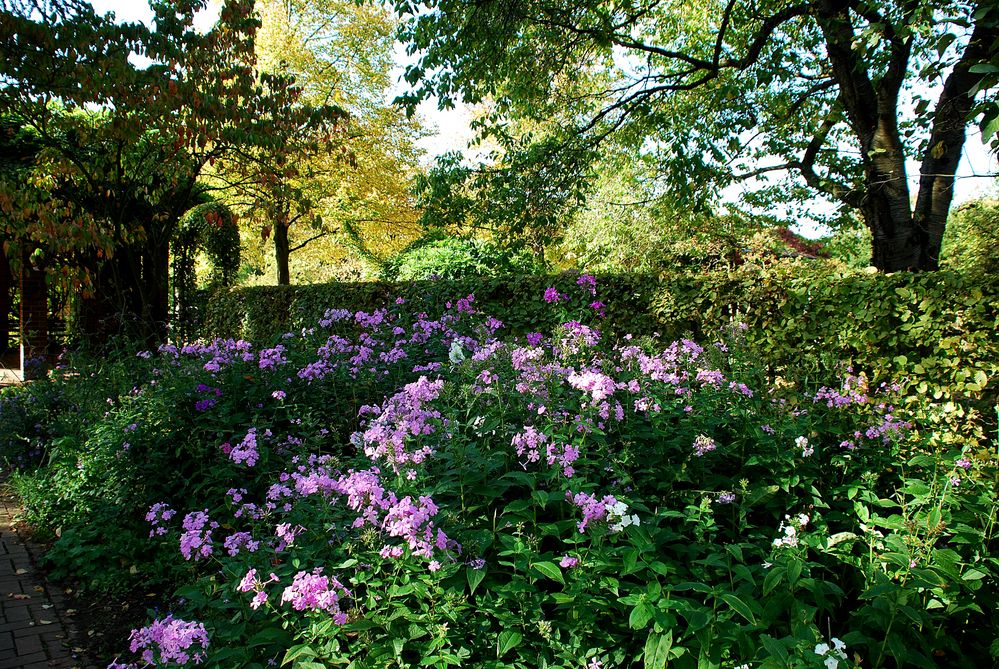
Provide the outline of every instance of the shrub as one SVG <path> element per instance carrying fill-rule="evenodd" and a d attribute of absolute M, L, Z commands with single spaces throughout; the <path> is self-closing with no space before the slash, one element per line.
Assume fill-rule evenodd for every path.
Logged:
<path fill-rule="evenodd" d="M 137 632 L 136 650 L 173 651 L 203 654 L 207 667 L 254 667 L 277 663 L 303 669 L 325 666 L 626 667 L 701 666 L 985 666 L 997 656 L 996 588 L 994 460 L 985 449 L 928 444 L 919 422 L 898 404 L 900 387 L 856 369 L 842 369 L 838 383 L 818 386 L 791 374 L 771 379 L 747 343 L 758 334 L 736 323 L 706 342 L 645 337 L 613 339 L 595 329 L 604 296 L 586 275 L 549 287 L 537 302 L 559 326 L 507 338 L 503 324 L 476 311 L 477 298 L 452 302 L 442 320 L 411 314 L 408 302 L 362 313 L 330 309 L 318 324 L 261 348 L 235 341 L 162 350 L 150 358 L 150 379 L 89 432 L 94 442 L 76 453 L 88 478 L 71 493 L 77 499 L 112 498 L 105 485 L 128 485 L 117 526 L 144 542 L 150 568 L 181 582 L 170 614 Z"/>
<path fill-rule="evenodd" d="M 492 277 L 518 274 L 535 275 L 543 274 L 545 269 L 527 250 L 512 250 L 481 239 L 451 237 L 441 234 L 430 234 L 418 240 L 386 262 L 382 272 L 382 278 L 389 281 L 418 281 L 436 279 L 457 279 L 471 277 Z"/>

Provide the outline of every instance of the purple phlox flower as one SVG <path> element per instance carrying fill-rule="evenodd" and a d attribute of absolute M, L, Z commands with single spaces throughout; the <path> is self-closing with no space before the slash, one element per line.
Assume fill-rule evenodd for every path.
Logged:
<path fill-rule="evenodd" d="M 569 556 L 563 556 L 558 564 L 563 568 L 569 569 L 577 566 L 579 562 L 578 558 Z"/>
<path fill-rule="evenodd" d="M 147 627 L 133 630 L 130 636 L 130 650 L 134 653 L 140 653 L 143 662 L 150 666 L 169 666 L 172 662 L 181 666 L 193 661 L 197 665 L 205 660 L 205 651 L 209 645 L 208 633 L 203 624 L 176 619 L 169 615 L 165 619 L 155 621 Z"/>
<path fill-rule="evenodd" d="M 540 453 L 542 446 L 548 442 L 548 436 L 533 426 L 525 426 L 523 430 L 512 437 L 511 444 L 523 462 L 536 462 L 540 460 Z"/>
<path fill-rule="evenodd" d="M 570 386 L 574 388 L 588 393 L 592 404 L 595 405 L 613 394 L 619 386 L 612 378 L 600 372 L 589 370 L 585 370 L 580 373 L 573 372 L 568 376 L 567 381 Z M 624 387 L 622 383 L 620 387 Z"/>
<path fill-rule="evenodd" d="M 150 537 L 161 536 L 167 533 L 168 529 L 162 525 L 169 521 L 177 512 L 164 503 L 156 503 L 150 507 L 144 518 L 152 525 L 149 535 Z"/>
<path fill-rule="evenodd" d="M 259 541 L 255 541 L 250 533 L 246 532 L 238 532 L 231 535 L 224 540 L 224 546 L 228 553 L 232 557 L 237 556 L 242 548 L 251 553 L 257 551 L 259 547 Z"/>
<path fill-rule="evenodd" d="M 241 464 L 245 463 L 248 467 L 253 467 L 257 462 L 259 458 L 257 439 L 257 432 L 256 428 L 250 428 L 238 446 L 232 447 L 228 454 L 230 459 L 237 464 Z"/>
<path fill-rule="evenodd" d="M 217 405 L 217 400 L 213 398 L 207 398 L 199 400 L 195 403 L 195 409 L 199 412 L 203 412 L 207 411 Z"/>
<path fill-rule="evenodd" d="M 592 295 L 596 295 L 596 287 L 597 283 L 595 277 L 590 274 L 581 274 L 577 279 L 576 283 L 584 289 L 584 291 L 588 292 Z"/>
<path fill-rule="evenodd" d="M 422 375 L 417 381 L 406 385 L 402 390 L 389 398 L 376 410 L 370 407 L 363 407 L 362 412 L 377 414 L 369 422 L 363 431 L 355 432 L 350 441 L 363 450 L 366 455 L 374 461 L 387 460 L 397 474 L 411 464 L 420 464 L 433 453 L 432 442 L 423 438 L 435 434 L 442 423 L 442 413 L 427 405 L 438 397 L 443 388 L 444 380 L 430 381 Z"/>
<path fill-rule="evenodd" d="M 301 571 L 294 575 L 292 584 L 285 588 L 281 597 L 282 603 L 290 603 L 293 609 L 299 611 L 309 610 L 326 612 L 333 615 L 335 624 L 345 624 L 346 616 L 342 611 L 340 605 L 341 599 L 349 598 L 352 594 L 335 577 L 323 575 L 323 567 L 318 567 L 310 572 Z"/>
<path fill-rule="evenodd" d="M 711 385 L 715 387 L 721 387 L 725 380 L 723 373 L 719 370 L 701 370 L 697 372 L 695 381 L 701 382 L 702 386 Z"/>
<path fill-rule="evenodd" d="M 836 389 L 824 386 L 819 389 L 813 399 L 816 404 L 822 402 L 831 407 L 838 408 L 856 404 L 865 404 L 869 402 L 867 377 L 862 374 L 858 376 L 850 375 L 845 376 L 841 389 Z"/>
<path fill-rule="evenodd" d="M 282 551 L 294 544 L 295 538 L 305 530 L 301 525 L 293 526 L 288 523 L 281 523 L 275 526 L 275 536 L 278 538 L 279 542 L 275 549 L 277 551 Z"/>
<path fill-rule="evenodd" d="M 550 304 L 555 303 L 568 299 L 566 295 L 562 294 L 554 287 L 549 287 L 545 290 L 544 297 L 545 302 Z"/>
<path fill-rule="evenodd" d="M 606 522 L 611 533 L 621 532 L 627 526 L 640 524 L 638 516 L 627 514 L 628 506 L 623 502 L 610 495 L 599 498 L 582 492 L 574 494 L 570 490 L 566 494 L 567 500 L 582 510 L 584 519 L 577 524 L 577 528 L 581 533 L 585 533 L 587 527 L 597 522 Z"/>
<path fill-rule="evenodd" d="M 184 517 L 183 524 L 184 533 L 180 536 L 180 550 L 186 560 L 195 559 L 195 560 L 212 555 L 213 549 L 212 531 L 219 527 L 218 523 L 210 520 L 207 510 L 189 513 Z"/>
<path fill-rule="evenodd" d="M 562 324 L 561 328 L 563 335 L 560 340 L 561 347 L 574 354 L 583 348 L 591 348 L 597 345 L 601 336 L 599 331 L 576 321 L 569 321 Z"/>

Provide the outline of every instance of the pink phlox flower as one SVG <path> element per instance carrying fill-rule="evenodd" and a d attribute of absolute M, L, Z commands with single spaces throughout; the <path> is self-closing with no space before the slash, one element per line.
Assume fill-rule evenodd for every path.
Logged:
<path fill-rule="evenodd" d="M 310 572 L 301 571 L 294 575 L 292 584 L 283 591 L 281 598 L 282 603 L 289 602 L 294 610 L 301 611 L 309 610 L 326 612 L 335 615 L 341 613 L 340 601 L 351 596 L 350 591 L 334 577 L 323 575 L 323 567 L 318 567 Z"/>

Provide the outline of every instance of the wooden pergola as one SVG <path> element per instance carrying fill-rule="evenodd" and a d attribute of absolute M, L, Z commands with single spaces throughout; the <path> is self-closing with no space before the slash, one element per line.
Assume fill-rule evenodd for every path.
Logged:
<path fill-rule="evenodd" d="M 44 373 L 49 341 L 48 296 L 44 271 L 34 268 L 31 263 L 27 251 L 23 251 L 16 277 L 7 256 L 0 250 L 0 328 L 0 353 L 11 353 L 10 342 L 13 334 L 17 342 L 16 349 L 20 369 L 25 380 Z M 19 294 L 19 307 L 15 329 L 12 311 L 13 302 L 12 296 L 15 291 Z"/>

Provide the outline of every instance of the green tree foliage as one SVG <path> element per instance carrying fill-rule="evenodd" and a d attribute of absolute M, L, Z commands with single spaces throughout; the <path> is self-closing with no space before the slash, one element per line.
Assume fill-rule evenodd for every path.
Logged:
<path fill-rule="evenodd" d="M 551 138 L 540 141 L 507 139 L 506 146 L 492 151 L 476 164 L 469 164 L 456 152 L 441 156 L 434 167 L 417 177 L 415 189 L 422 212 L 423 226 L 458 230 L 487 231 L 504 244 L 518 247 L 526 244 L 543 264 L 546 249 L 561 237 L 565 221 L 577 213 L 584 200 L 588 186 L 582 176 L 589 173 L 593 157 L 587 149 L 578 145 L 571 148 Z"/>
<path fill-rule="evenodd" d="M 0 199 L 11 238 L 40 247 L 46 255 L 79 269 L 90 285 L 83 327 L 93 332 L 116 332 L 134 322 L 140 334 L 162 337 L 168 315 L 170 242 L 183 213 L 198 201 L 198 178 L 209 164 L 234 152 L 273 145 L 275 119 L 307 125 L 316 121 L 314 109 L 289 109 L 287 102 L 296 95 L 289 80 L 271 79 L 265 87 L 254 68 L 254 37 L 259 23 L 249 0 L 229 0 L 223 5 L 218 23 L 204 34 L 193 28 L 195 13 L 206 5 L 205 0 L 153 1 L 153 23 L 117 25 L 112 16 L 98 15 L 89 3 L 78 0 L 2 0 L 0 14 L 0 110 L 37 139 L 40 149 L 18 180 L 4 182 Z M 135 55 L 150 60 L 148 67 L 135 66 Z"/>
<path fill-rule="evenodd" d="M 944 266 L 950 269 L 966 271 L 974 271 L 994 274 L 999 272 L 999 199 L 982 199 L 964 204 L 952 213 L 944 239 L 942 256 Z"/>
<path fill-rule="evenodd" d="M 467 239 L 448 236 L 440 232 L 432 232 L 413 243 L 385 263 L 382 272 L 382 279 L 388 281 L 417 281 L 431 279 L 457 279 L 471 277 L 495 277 L 515 274 L 520 275 L 542 275 L 546 269 L 526 250 L 515 251 L 482 239 Z"/>
<path fill-rule="evenodd" d="M 219 202 L 209 201 L 191 208 L 179 221 L 172 250 L 173 260 L 173 280 L 172 291 L 174 314 L 172 333 L 174 339 L 190 339 L 194 334 L 196 325 L 194 312 L 195 292 L 198 287 L 197 267 L 199 256 L 203 256 L 208 265 L 208 272 L 204 285 L 209 289 L 233 286 L 240 266 L 240 239 L 236 218 L 231 210 Z"/>
<path fill-rule="evenodd" d="M 779 188 L 764 191 L 755 203 L 785 205 L 820 196 L 858 214 L 872 233 L 873 263 L 882 270 L 935 269 L 952 196 L 953 176 L 964 144 L 967 119 L 992 98 L 978 94 L 987 80 L 986 64 L 999 53 L 999 11 L 989 3 L 924 0 L 801 0 L 657 2 L 652 0 L 567 2 L 556 0 L 464 2 L 441 0 L 419 3 L 397 0 L 395 8 L 407 18 L 400 33 L 419 60 L 406 73 L 415 90 L 403 97 L 410 105 L 436 94 L 444 104 L 493 100 L 499 113 L 557 122 L 580 141 L 594 147 L 610 136 L 657 161 L 664 189 L 688 201 L 705 203 L 733 181 L 780 177 Z M 918 192 L 910 192 L 906 159 L 921 163 Z M 566 85 L 575 74 L 588 81 L 588 85 Z"/>

